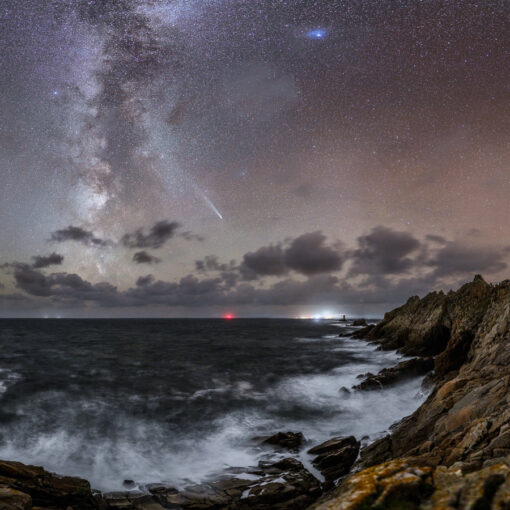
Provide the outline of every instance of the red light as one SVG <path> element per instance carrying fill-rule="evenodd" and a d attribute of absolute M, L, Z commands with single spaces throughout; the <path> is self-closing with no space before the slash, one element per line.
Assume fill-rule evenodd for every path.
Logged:
<path fill-rule="evenodd" d="M 230 314 L 227 314 L 223 315 L 223 318 L 227 320 L 230 320 L 234 318 L 234 315 Z"/>

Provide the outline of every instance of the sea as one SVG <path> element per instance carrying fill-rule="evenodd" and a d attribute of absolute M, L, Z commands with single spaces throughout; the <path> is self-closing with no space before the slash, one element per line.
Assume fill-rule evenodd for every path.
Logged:
<path fill-rule="evenodd" d="M 26 320 L 0 319 L 0 459 L 39 465 L 55 473 L 85 477 L 98 491 L 124 490 L 124 480 L 134 480 L 134 489 L 143 489 L 147 483 L 165 483 L 179 488 L 226 474 L 247 472 L 260 462 L 295 455 L 315 474 L 307 449 L 332 437 L 353 435 L 366 444 L 384 435 L 395 422 L 412 413 L 426 398 L 420 377 L 391 388 L 372 391 L 354 390 L 360 375 L 392 366 L 405 358 L 394 352 L 378 350 L 377 346 L 349 336 L 356 329 L 348 323 L 331 320 L 223 319 L 78 320 L 36 319 Z M 303 432 L 307 442 L 302 452 L 290 454 L 261 445 L 262 438 L 280 431 Z"/>

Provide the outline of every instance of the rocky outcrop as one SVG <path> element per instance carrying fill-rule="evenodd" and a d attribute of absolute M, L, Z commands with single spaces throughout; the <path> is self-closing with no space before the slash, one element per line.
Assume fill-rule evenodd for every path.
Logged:
<path fill-rule="evenodd" d="M 457 292 L 430 294 L 421 300 L 413 297 L 403 306 L 386 315 L 383 321 L 365 334 L 372 341 L 380 342 L 383 348 L 395 347 L 406 353 L 435 355 L 434 389 L 419 409 L 392 428 L 391 434 L 362 449 L 356 468 L 360 471 L 351 476 L 314 508 L 324 509 L 384 509 L 388 508 L 425 509 L 510 509 L 510 280 L 493 287 L 477 276 L 474 281 L 461 287 Z"/>
<path fill-rule="evenodd" d="M 353 435 L 348 437 L 333 438 L 309 450 L 308 453 L 316 456 L 312 462 L 315 467 L 321 472 L 325 479 L 324 487 L 327 489 L 331 487 L 334 481 L 347 474 L 348 474 L 358 455 L 360 444 Z"/>
<path fill-rule="evenodd" d="M 476 276 L 474 281 L 465 285 L 455 292 L 433 292 L 421 299 L 416 296 L 412 297 L 402 306 L 386 314 L 383 321 L 372 328 L 358 331 L 356 337 L 377 341 L 385 349 L 396 349 L 405 354 L 415 356 L 430 356 L 439 355 L 436 369 L 443 373 L 459 368 L 464 361 L 477 328 L 486 313 L 494 288 L 485 282 L 481 276 Z"/>
<path fill-rule="evenodd" d="M 211 510 L 215 509 L 250 510 L 296 510 L 305 509 L 321 495 L 321 487 L 319 481 L 305 469 L 300 462 L 292 458 L 287 458 L 273 464 L 262 466 L 260 470 L 256 472 L 260 477 L 257 481 L 237 478 L 227 478 L 210 483 L 187 487 L 179 492 L 174 489 L 167 491 L 161 489 L 155 495 L 158 502 L 165 508 L 180 508 L 184 510 Z"/>
<path fill-rule="evenodd" d="M 505 441 L 510 419 L 510 398 L 508 392 L 510 381 L 510 280 L 493 287 L 489 286 L 490 293 L 487 298 L 486 284 L 478 279 L 460 289 L 462 303 L 469 295 L 473 299 L 466 311 L 466 315 L 475 314 L 477 319 L 457 315 L 455 331 L 471 337 L 469 350 L 463 356 L 466 362 L 457 370 L 452 370 L 453 364 L 448 364 L 448 370 L 436 372 L 436 387 L 423 405 L 409 417 L 405 418 L 394 430 L 389 439 L 392 457 L 409 456 L 420 457 L 435 464 L 451 465 L 458 461 L 469 464 L 473 468 L 480 468 L 486 462 L 510 453 L 510 441 Z M 444 362 L 446 353 L 456 351 L 460 337 L 455 334 L 439 356 Z M 449 297 L 452 302 L 458 301 L 452 292 Z M 479 310 L 485 310 L 483 317 L 479 318 Z M 369 462 L 375 462 L 382 459 L 375 457 Z"/>
<path fill-rule="evenodd" d="M 263 444 L 271 445 L 274 446 L 291 451 L 298 451 L 302 445 L 304 441 L 304 435 L 300 432 L 287 432 L 279 432 L 263 440 Z"/>
<path fill-rule="evenodd" d="M 352 326 L 361 327 L 365 327 L 367 326 L 367 322 L 366 319 L 362 318 L 358 319 L 357 319 L 352 322 Z"/>
<path fill-rule="evenodd" d="M 391 368 L 383 369 L 377 374 L 368 373 L 362 376 L 364 380 L 359 384 L 353 388 L 365 390 L 378 389 L 390 386 L 409 378 L 415 377 L 426 374 L 434 369 L 434 360 L 431 356 L 424 358 L 413 358 L 402 362 Z"/>
<path fill-rule="evenodd" d="M 510 498 L 510 468 L 504 463 L 499 463 L 470 474 L 466 474 L 456 467 L 433 467 L 416 463 L 407 459 L 398 459 L 367 469 L 351 476 L 325 500 L 317 503 L 311 509 L 318 510 L 451 510 L 457 509 L 476 510 L 504 510 L 509 508 Z"/>
<path fill-rule="evenodd" d="M 0 461 L 0 509 L 5 510 L 30 509 L 34 507 L 44 507 L 58 509 L 65 509 L 69 508 L 86 510 L 98 508 L 98 502 L 93 495 L 89 483 L 85 480 L 79 478 L 55 475 L 46 471 L 41 467 L 25 465 L 18 462 Z"/>

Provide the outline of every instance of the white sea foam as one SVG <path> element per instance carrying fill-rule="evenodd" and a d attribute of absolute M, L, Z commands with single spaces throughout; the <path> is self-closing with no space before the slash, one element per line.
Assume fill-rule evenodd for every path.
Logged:
<path fill-rule="evenodd" d="M 7 391 L 10 386 L 21 379 L 22 377 L 21 375 L 11 370 L 3 368 L 0 368 L 0 396 Z"/>
<path fill-rule="evenodd" d="M 360 439 L 365 436 L 374 439 L 385 433 L 391 424 L 414 411 L 426 397 L 420 389 L 421 379 L 417 378 L 391 388 L 374 391 L 356 391 L 351 388 L 359 382 L 358 375 L 391 366 L 403 358 L 394 352 L 378 351 L 376 346 L 363 341 L 330 336 L 321 340 L 333 343 L 332 350 L 344 352 L 351 362 L 326 373 L 310 374 L 285 378 L 262 392 L 254 389 L 250 382 L 240 381 L 231 386 L 217 380 L 214 387 L 194 392 L 190 399 L 210 399 L 213 406 L 215 395 L 229 394 L 238 399 L 252 399 L 265 402 L 264 410 L 255 411 L 251 408 L 228 413 L 211 423 L 210 431 L 202 432 L 168 430 L 164 423 L 152 422 L 145 418 L 124 415 L 99 399 L 66 402 L 66 396 L 58 392 L 39 393 L 36 400 L 27 399 L 15 412 L 24 416 L 24 430 L 5 431 L 0 447 L 0 458 L 38 464 L 52 471 L 85 477 L 98 489 L 109 490 L 121 489 L 123 479 L 134 479 L 138 484 L 164 482 L 180 486 L 192 482 L 199 482 L 232 467 L 254 466 L 269 454 L 267 449 L 258 447 L 252 437 L 288 430 L 301 431 L 310 442 L 315 444 L 335 436 L 354 435 Z M 95 434 L 80 424 L 80 417 L 92 408 L 108 422 L 108 434 Z M 41 434 L 38 422 L 41 412 L 53 403 L 62 407 Z M 299 458 L 316 474 L 304 452 Z M 0 381 L 8 380 L 5 371 L 0 371 Z"/>

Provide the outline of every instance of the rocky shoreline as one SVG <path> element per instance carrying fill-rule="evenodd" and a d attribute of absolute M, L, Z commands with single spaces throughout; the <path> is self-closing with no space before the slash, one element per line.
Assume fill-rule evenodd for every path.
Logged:
<path fill-rule="evenodd" d="M 361 449 L 358 437 L 334 438 L 309 450 L 310 455 L 314 455 L 313 466 L 325 477 L 322 483 L 298 461 L 290 456 L 271 464 L 261 464 L 249 473 L 249 479 L 234 475 L 179 491 L 170 487 L 155 484 L 147 486 L 144 493 L 131 491 L 103 494 L 93 492 L 85 480 L 51 474 L 41 468 L 13 462 L 0 461 L 0 510 L 160 509 L 267 509 L 296 510 L 308 508 L 349 510 L 422 509 L 510 510 L 510 280 L 494 286 L 477 277 L 454 293 L 433 292 L 421 299 L 412 296 L 405 305 L 387 313 L 379 324 L 358 330 L 354 336 L 378 343 L 382 349 L 394 349 L 413 358 L 376 374 L 365 374 L 356 389 L 364 391 L 373 391 L 434 370 L 426 379 L 432 390 L 426 401 L 410 416 L 403 419 L 392 428 L 391 434 Z M 271 447 L 292 451 L 302 447 L 303 438 L 297 433 L 281 433 L 265 440 Z"/>

